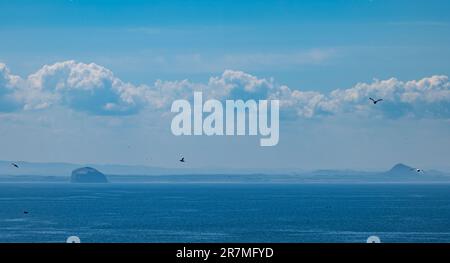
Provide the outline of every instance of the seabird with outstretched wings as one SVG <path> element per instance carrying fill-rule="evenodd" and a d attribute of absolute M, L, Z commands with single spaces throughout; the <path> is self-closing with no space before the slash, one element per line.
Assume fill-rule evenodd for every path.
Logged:
<path fill-rule="evenodd" d="M 374 103 L 372 104 L 377 104 L 379 102 L 384 100 L 382 99 L 378 99 L 376 100 L 372 98 L 368 98 Z"/>

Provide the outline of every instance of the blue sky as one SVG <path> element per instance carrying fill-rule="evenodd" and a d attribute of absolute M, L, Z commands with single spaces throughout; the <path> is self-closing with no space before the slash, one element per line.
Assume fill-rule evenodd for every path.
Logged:
<path fill-rule="evenodd" d="M 188 165 L 194 167 L 271 167 L 384 169 L 398 162 L 429 168 L 450 169 L 447 158 L 450 154 L 450 101 L 448 76 L 450 71 L 450 3 L 445 1 L 140 1 L 0 1 L 0 60 L 7 68 L 0 79 L 0 143 L 6 150 L 0 151 L 0 159 L 13 160 L 140 164 L 174 167 L 180 166 L 174 161 L 181 153 L 191 160 Z M 238 86 L 254 83 L 278 93 L 285 87 L 289 89 L 284 98 L 289 105 L 282 113 L 280 144 L 276 147 L 260 148 L 257 138 L 174 137 L 170 132 L 170 115 L 166 104 L 179 97 L 188 96 L 192 89 L 224 89 L 217 82 Z M 86 72 L 88 80 L 78 79 L 80 85 L 70 86 L 68 72 Z M 386 96 L 386 101 L 374 110 L 365 98 L 371 95 Z M 123 98 L 125 93 L 116 94 L 118 89 L 126 89 L 128 83 L 132 92 L 147 90 L 143 94 Z M 105 102 L 115 102 L 116 110 L 109 115 L 102 110 Z M 62 78 L 67 85 L 58 90 Z M 101 89 L 87 91 L 93 86 Z"/>

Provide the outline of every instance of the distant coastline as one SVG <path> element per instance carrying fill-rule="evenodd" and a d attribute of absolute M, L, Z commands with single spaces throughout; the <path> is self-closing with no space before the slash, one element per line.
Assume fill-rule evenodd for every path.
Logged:
<path fill-rule="evenodd" d="M 390 170 L 377 172 L 346 170 L 323 170 L 307 171 L 288 169 L 273 170 L 253 169 L 204 169 L 194 168 L 176 169 L 140 166 L 112 165 L 90 165 L 105 174 L 111 183 L 429 183 L 450 182 L 450 173 L 433 170 L 427 170 L 422 173 L 418 173 L 410 166 L 402 164 L 396 164 Z M 78 164 L 46 163 L 33 163 L 19 162 L 20 168 L 11 167 L 7 161 L 0 161 L 0 183 L 17 182 L 37 182 L 60 183 L 70 182 L 70 176 L 72 171 L 83 166 Z"/>

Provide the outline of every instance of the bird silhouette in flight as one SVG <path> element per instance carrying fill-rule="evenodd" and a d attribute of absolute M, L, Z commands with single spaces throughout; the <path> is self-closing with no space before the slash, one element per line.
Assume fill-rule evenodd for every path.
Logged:
<path fill-rule="evenodd" d="M 378 99 L 376 100 L 372 98 L 368 98 L 374 103 L 372 104 L 377 104 L 379 102 L 384 100 L 382 99 Z"/>
<path fill-rule="evenodd" d="M 12 163 L 10 164 L 16 168 L 19 168 L 19 166 L 15 163 Z"/>
<path fill-rule="evenodd" d="M 183 156 L 179 161 L 183 163 L 185 162 L 185 158 Z"/>
<path fill-rule="evenodd" d="M 410 170 L 416 171 L 418 173 L 422 173 L 425 172 L 421 169 L 417 168 L 413 168 Z"/>

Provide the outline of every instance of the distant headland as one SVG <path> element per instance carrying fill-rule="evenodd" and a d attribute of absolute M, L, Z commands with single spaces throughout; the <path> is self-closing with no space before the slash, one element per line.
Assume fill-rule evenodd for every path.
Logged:
<path fill-rule="evenodd" d="M 89 167 L 82 167 L 84 168 L 80 168 L 73 170 L 71 176 L 71 180 L 69 180 L 73 183 L 106 183 L 108 182 L 107 178 L 104 174 L 93 168 Z"/>

